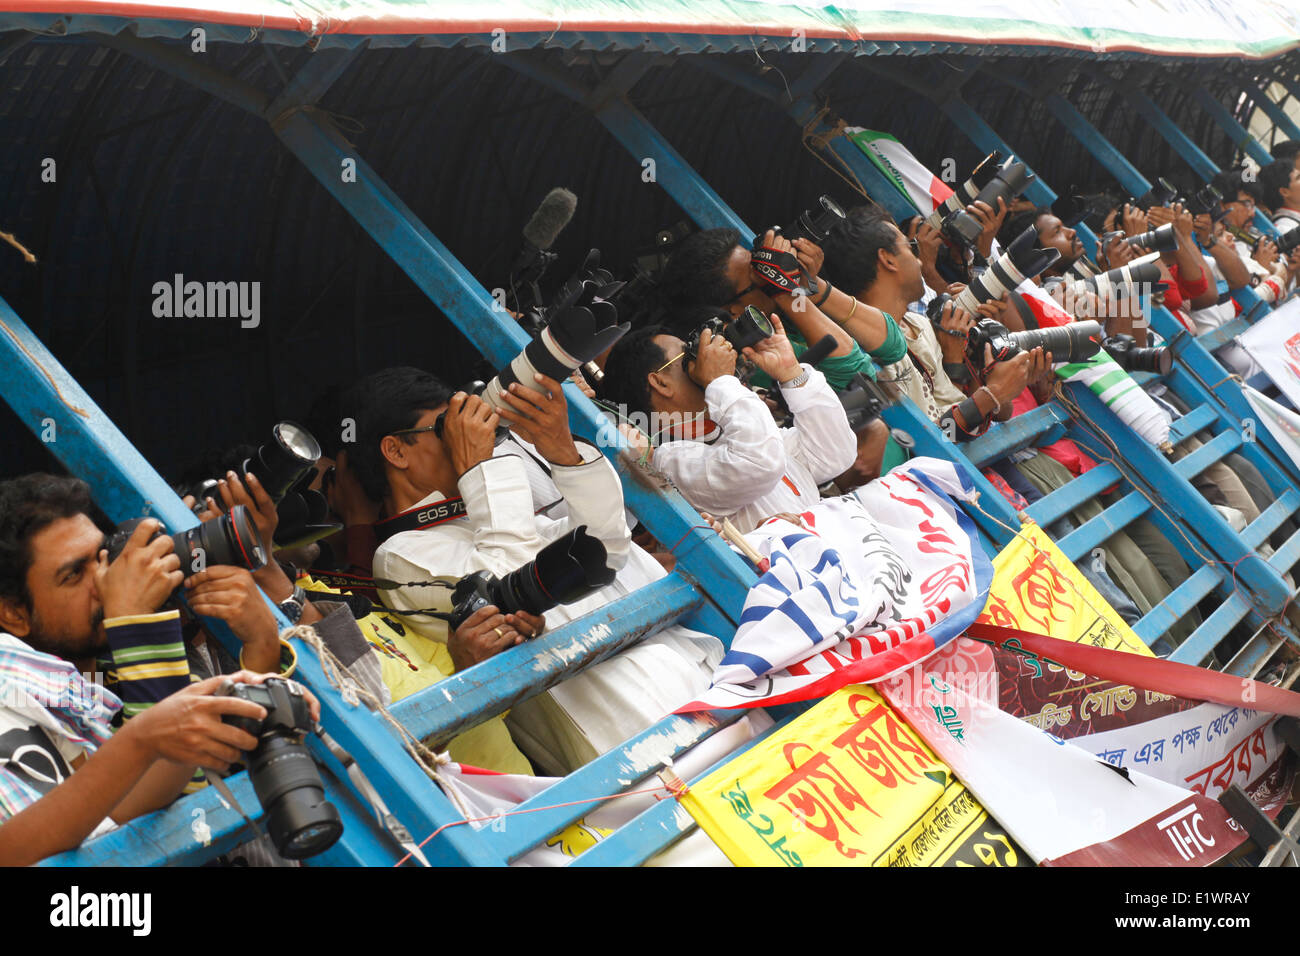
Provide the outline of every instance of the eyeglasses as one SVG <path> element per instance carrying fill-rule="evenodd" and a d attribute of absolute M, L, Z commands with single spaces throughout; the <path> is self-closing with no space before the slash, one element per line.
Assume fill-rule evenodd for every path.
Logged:
<path fill-rule="evenodd" d="M 736 302 L 753 292 L 757 291 L 759 288 L 756 283 L 752 283 L 735 295 L 732 299 L 728 300 L 728 305 Z"/>
<path fill-rule="evenodd" d="M 1240 205 L 1248 209 L 1255 209 L 1255 202 L 1252 197 L 1244 200 L 1232 200 L 1224 203 L 1227 205 Z"/>
<path fill-rule="evenodd" d="M 655 375 L 661 373 L 677 361 L 685 356 L 687 354 L 683 351 L 671 359 L 655 371 Z"/>
<path fill-rule="evenodd" d="M 919 246 L 916 238 L 912 238 L 907 241 L 912 254 L 919 258 Z"/>
<path fill-rule="evenodd" d="M 407 434 L 418 434 L 426 432 L 435 432 L 439 427 L 439 421 L 427 426 L 396 430 L 388 434 L 393 436 Z"/>

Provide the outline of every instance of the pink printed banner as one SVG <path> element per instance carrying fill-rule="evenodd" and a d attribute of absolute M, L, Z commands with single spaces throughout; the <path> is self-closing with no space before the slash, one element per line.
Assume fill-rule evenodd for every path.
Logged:
<path fill-rule="evenodd" d="M 719 708 L 754 707 L 822 697 L 847 684 L 874 682 L 913 665 L 964 632 L 982 610 L 992 578 L 992 566 L 979 541 L 974 524 L 953 499 L 972 500 L 974 486 L 948 462 L 919 457 L 850 494 L 824 501 L 799 517 L 799 525 L 782 518 L 768 521 L 745 538 L 771 564 L 749 594 L 732 647 L 715 671 L 709 691 L 677 712 Z"/>

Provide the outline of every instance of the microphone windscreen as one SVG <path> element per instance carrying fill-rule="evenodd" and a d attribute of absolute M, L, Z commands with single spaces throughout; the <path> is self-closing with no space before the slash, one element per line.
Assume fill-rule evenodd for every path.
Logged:
<path fill-rule="evenodd" d="M 523 236 L 526 241 L 539 250 L 548 250 L 573 217 L 576 210 L 577 198 L 574 193 L 566 189 L 557 187 L 548 192 L 524 228 Z"/>

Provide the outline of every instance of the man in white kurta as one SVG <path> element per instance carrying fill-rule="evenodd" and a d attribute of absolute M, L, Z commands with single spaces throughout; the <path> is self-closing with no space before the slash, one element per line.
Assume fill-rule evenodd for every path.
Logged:
<path fill-rule="evenodd" d="M 594 447 L 577 445 L 578 463 L 549 462 L 552 479 L 567 503 L 568 513 L 561 521 L 534 514 L 533 496 L 522 462 L 513 456 L 492 457 L 468 467 L 451 488 L 428 487 L 423 497 L 402 513 L 430 513 L 430 506 L 458 494 L 464 503 L 464 514 L 427 527 L 399 532 L 383 541 L 374 557 L 374 575 L 396 581 L 427 581 L 434 576 L 460 576 L 482 570 L 501 577 L 530 561 L 546 544 L 582 524 L 606 546 L 609 566 L 619 572 L 614 583 L 571 605 L 559 605 L 544 613 L 549 630 L 584 616 L 665 575 L 664 568 L 630 541 L 620 482 L 614 469 Z M 644 729 L 702 692 L 723 652 L 719 640 L 675 624 L 544 693 L 512 707 L 507 723 L 516 742 L 544 774 L 564 775 Z M 400 610 L 448 606 L 448 590 L 435 587 L 405 587 L 383 592 L 385 602 Z M 434 618 L 410 617 L 405 620 L 425 637 L 446 641 L 447 625 Z M 479 399 L 456 397 L 451 404 L 454 412 Z M 563 396 L 556 384 L 553 390 L 562 411 Z"/>

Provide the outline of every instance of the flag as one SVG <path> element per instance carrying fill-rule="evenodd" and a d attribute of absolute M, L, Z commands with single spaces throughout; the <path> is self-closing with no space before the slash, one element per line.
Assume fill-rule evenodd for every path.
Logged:
<path fill-rule="evenodd" d="M 826 500 L 798 517 L 798 525 L 784 518 L 773 518 L 745 537 L 770 566 L 749 593 L 732 646 L 714 672 L 712 685 L 700 698 L 679 709 L 679 713 L 705 709 L 760 706 L 822 697 L 847 684 L 876 681 L 923 659 L 971 625 L 983 607 L 993 569 L 980 544 L 974 524 L 953 499 L 974 500 L 974 487 L 950 462 L 918 457 L 848 495 Z"/>
<path fill-rule="evenodd" d="M 857 145 L 922 216 L 928 216 L 954 193 L 953 189 L 937 177 L 927 168 L 900 142 L 890 134 L 858 127 L 847 127 L 844 131 L 849 140 Z"/>
<path fill-rule="evenodd" d="M 1253 409 L 1283 449 L 1297 466 L 1300 466 L 1300 416 L 1251 387 L 1243 384 L 1242 391 Z"/>

